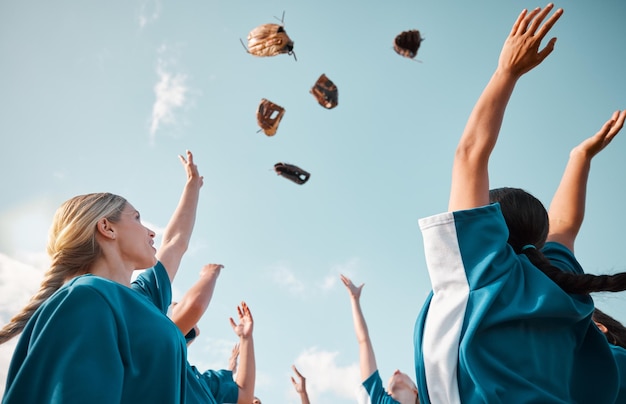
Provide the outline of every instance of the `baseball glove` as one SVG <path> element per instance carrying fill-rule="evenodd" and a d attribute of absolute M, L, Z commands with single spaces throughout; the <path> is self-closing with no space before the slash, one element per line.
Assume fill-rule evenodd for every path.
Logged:
<path fill-rule="evenodd" d="M 290 39 L 282 25 L 271 23 L 258 26 L 248 33 L 248 46 L 246 50 L 252 55 L 260 57 L 268 57 L 286 53 L 295 57 L 293 50 L 294 42 Z"/>
<path fill-rule="evenodd" d="M 308 172 L 294 165 L 289 164 L 281 162 L 274 164 L 274 169 L 277 174 L 286 178 L 300 185 L 301 185 L 307 182 L 310 176 Z"/>
<path fill-rule="evenodd" d="M 335 108 L 338 104 L 338 90 L 336 85 L 323 73 L 318 79 L 315 84 L 311 89 L 310 92 L 317 100 L 319 104 L 325 108 L 330 109 Z"/>
<path fill-rule="evenodd" d="M 267 136 L 271 136 L 275 135 L 279 124 L 285 112 L 284 108 L 264 98 L 262 98 L 258 106 L 257 113 L 257 120 L 258 124 Z"/>
<path fill-rule="evenodd" d="M 420 32 L 417 30 L 409 30 L 401 33 L 396 36 L 394 40 L 394 50 L 400 55 L 404 57 L 410 58 L 414 58 L 417 54 L 417 52 L 423 39 L 420 35 Z"/>

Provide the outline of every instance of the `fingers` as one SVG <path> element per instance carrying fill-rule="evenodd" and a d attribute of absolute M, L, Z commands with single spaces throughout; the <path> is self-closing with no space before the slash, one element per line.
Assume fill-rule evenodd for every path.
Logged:
<path fill-rule="evenodd" d="M 541 40 L 554 25 L 563 14 L 563 9 L 559 8 L 554 13 L 545 23 L 541 26 L 536 34 Z M 550 9 L 544 9 L 547 11 L 541 17 L 541 21 L 553 7 L 550 4 Z M 539 22 L 536 23 L 539 24 Z M 539 18 L 538 19 L 540 22 Z"/>
<path fill-rule="evenodd" d="M 621 112 L 618 110 L 613 114 L 614 122 L 611 128 L 610 134 L 611 132 L 613 137 L 614 136 L 623 128 L 626 118 L 626 110 L 621 111 Z"/>
<path fill-rule="evenodd" d="M 244 319 L 242 318 L 247 317 L 253 322 L 253 318 L 250 310 L 249 307 L 246 302 L 242 301 L 240 306 L 238 306 L 238 310 L 240 319 Z"/>
<path fill-rule="evenodd" d="M 532 30 L 532 23 L 534 22 L 537 15 L 542 9 L 538 7 L 533 10 L 529 12 L 527 12 L 525 16 L 520 23 L 517 32 L 518 36 L 524 34 L 528 32 L 532 35 L 531 28 Z"/>
<path fill-rule="evenodd" d="M 295 366 L 296 365 L 292 365 L 292 368 L 294 371 L 298 376 L 298 377 L 302 379 L 303 377 L 302 375 Z"/>
<path fill-rule="evenodd" d="M 551 38 L 546 47 L 539 52 L 538 53 L 538 57 L 540 61 L 542 61 L 554 50 L 554 46 L 556 42 L 557 38 Z"/>
<path fill-rule="evenodd" d="M 185 165 L 190 164 L 188 165 L 193 165 L 193 157 L 192 153 L 188 150 L 186 150 L 186 153 L 187 159 L 181 155 L 178 156 L 182 163 Z"/>
<path fill-rule="evenodd" d="M 527 31 L 530 35 L 535 35 L 539 27 L 542 23 L 546 16 L 553 8 L 553 4 L 550 3 L 542 9 L 538 7 L 530 13 L 529 18 L 529 25 Z"/>
<path fill-rule="evenodd" d="M 608 145 L 613 139 L 622 129 L 626 118 L 626 110 L 620 112 L 619 110 L 614 112 L 611 119 L 604 124 L 600 132 L 604 134 L 604 145 Z"/>
<path fill-rule="evenodd" d="M 510 33 L 510 36 L 516 35 L 526 15 L 527 11 L 525 8 L 520 14 L 514 24 Z"/>
<path fill-rule="evenodd" d="M 531 36 L 535 36 L 540 40 L 544 38 L 545 36 L 563 14 L 563 9 L 558 9 L 542 26 L 541 24 L 550 11 L 553 9 L 554 5 L 551 3 L 542 9 L 539 7 L 529 12 L 527 10 L 523 10 L 514 24 L 511 31 L 510 36 L 527 34 Z"/>

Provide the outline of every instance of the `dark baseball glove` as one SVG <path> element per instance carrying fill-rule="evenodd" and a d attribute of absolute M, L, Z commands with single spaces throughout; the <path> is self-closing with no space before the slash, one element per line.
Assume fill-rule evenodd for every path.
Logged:
<path fill-rule="evenodd" d="M 308 172 L 294 165 L 289 164 L 281 162 L 274 164 L 274 169 L 277 174 L 286 178 L 296 183 L 301 185 L 307 182 L 310 176 Z"/>
<path fill-rule="evenodd" d="M 322 74 L 311 89 L 310 92 L 317 100 L 319 104 L 325 108 L 330 109 L 335 108 L 338 104 L 338 90 L 336 85 L 324 74 Z"/>
<path fill-rule="evenodd" d="M 396 36 L 394 40 L 394 50 L 400 55 L 404 57 L 410 58 L 414 58 L 417 54 L 417 52 L 423 39 L 420 34 L 419 30 L 409 30 L 401 33 Z"/>
<path fill-rule="evenodd" d="M 274 136 L 281 120 L 285 112 L 284 108 L 264 98 L 262 98 L 258 106 L 257 113 L 257 120 L 258 124 L 267 136 Z"/>

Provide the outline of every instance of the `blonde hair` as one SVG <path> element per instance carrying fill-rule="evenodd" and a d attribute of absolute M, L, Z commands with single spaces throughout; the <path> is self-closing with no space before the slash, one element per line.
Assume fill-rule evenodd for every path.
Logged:
<path fill-rule="evenodd" d="M 45 274 L 39 290 L 30 300 L 28 304 L 5 325 L 0 331 L 0 344 L 8 341 L 21 332 L 35 311 L 55 292 L 69 279 L 79 275 L 89 273 L 92 265 L 101 254 L 101 249 L 96 240 L 97 222 L 103 218 L 116 223 L 127 203 L 126 199 L 110 193 L 93 193 L 74 197 L 62 204 L 55 213 L 48 240 L 47 252 L 51 260 L 51 266 Z"/>

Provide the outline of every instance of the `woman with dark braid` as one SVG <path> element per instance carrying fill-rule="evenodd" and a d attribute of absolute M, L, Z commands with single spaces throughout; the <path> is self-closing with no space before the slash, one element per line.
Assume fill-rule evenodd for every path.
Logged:
<path fill-rule="evenodd" d="M 420 400 L 424 403 L 614 403 L 619 387 L 619 372 L 606 339 L 592 321 L 594 304 L 589 292 L 626 290 L 626 274 L 599 276 L 584 274 L 573 253 L 573 243 L 579 228 L 578 221 L 572 221 L 571 202 L 584 203 L 587 176 L 592 158 L 607 145 L 622 128 L 626 113 L 617 111 L 595 136 L 584 142 L 570 154 L 570 160 L 551 205 L 551 217 L 538 199 L 519 188 L 502 188 L 490 191 L 488 169 L 489 158 L 497 140 L 507 104 L 518 80 L 526 73 L 544 61 L 553 50 L 556 38 L 550 39 L 543 49 L 539 50 L 541 42 L 563 13 L 559 8 L 544 22 L 554 5 L 520 13 L 502 48 L 496 70 L 474 107 L 456 150 L 453 167 L 448 212 L 419 220 L 432 290 L 417 320 L 415 331 L 415 362 Z"/>

